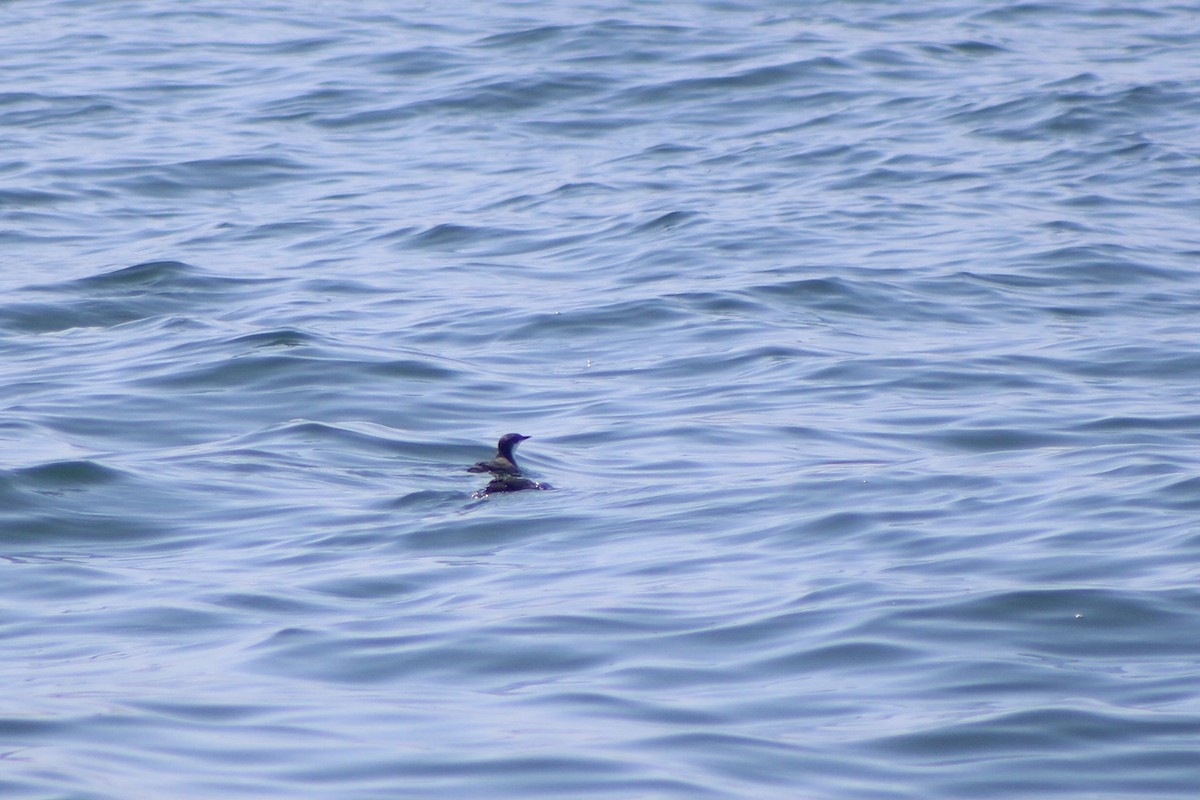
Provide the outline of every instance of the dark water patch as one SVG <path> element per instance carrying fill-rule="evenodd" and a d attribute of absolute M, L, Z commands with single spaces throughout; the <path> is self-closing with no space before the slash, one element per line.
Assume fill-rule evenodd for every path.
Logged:
<path fill-rule="evenodd" d="M 1109 122 L 1108 118 L 1090 108 L 1073 108 L 1041 120 L 1031 128 L 1031 133 L 1040 134 L 1047 134 L 1053 136 L 1094 134 L 1103 130 Z"/>
<path fill-rule="evenodd" d="M 1070 13 L 1078 10 L 1063 5 L 1055 2 L 1026 2 L 1022 3 L 1012 3 L 1002 7 L 976 13 L 972 16 L 973 21 L 987 23 L 1032 23 L 1051 17 L 1058 18 L 1062 21 L 1084 19 L 1085 15 L 1074 16 Z"/>
<path fill-rule="evenodd" d="M 932 56 L 942 56 L 978 58 L 993 57 L 1003 54 L 1011 53 L 1011 49 L 998 43 L 979 40 L 964 40 L 958 42 L 934 45 L 926 44 L 921 45 L 921 50 Z"/>
<path fill-rule="evenodd" d="M 1168 508 L 1189 511 L 1200 508 L 1200 477 L 1190 477 L 1175 482 L 1161 489 L 1156 496 L 1154 505 L 1161 504 Z"/>
<path fill-rule="evenodd" d="M 441 382 L 458 376 L 458 370 L 419 359 L 396 359 L 387 361 L 351 360 L 309 352 L 309 345 L 299 345 L 267 335 L 268 346 L 261 337 L 250 343 L 243 340 L 241 346 L 251 345 L 251 350 L 217 357 L 215 361 L 161 372 L 138 380 L 137 385 L 147 388 L 181 391 L 205 391 L 215 394 L 227 394 L 252 388 L 258 391 L 293 391 L 305 387 L 323 387 L 331 392 L 342 386 L 355 383 L 370 384 L 373 378 L 422 382 Z M 330 376 L 341 376 L 331 385 Z"/>
<path fill-rule="evenodd" d="M 417 234 L 406 238 L 406 246 L 415 247 L 445 249 L 455 249 L 466 246 L 476 246 L 482 244 L 492 245 L 497 239 L 505 239 L 520 235 L 518 231 L 476 227 L 454 224 L 443 223 L 424 230 Z"/>
<path fill-rule="evenodd" d="M 413 100 L 399 105 L 382 98 L 376 101 L 378 107 L 331 116 L 325 115 L 311 119 L 314 124 L 327 128 L 367 130 L 387 125 L 442 119 L 450 121 L 477 114 L 503 115 L 528 113 L 540 109 L 557 107 L 565 103 L 582 101 L 604 92 L 608 84 L 602 76 L 574 71 L 545 77 L 525 76 L 519 79 L 482 81 L 456 87 L 452 90 L 436 97 Z"/>
<path fill-rule="evenodd" d="M 664 703 L 641 701 L 612 694 L 577 692 L 562 692 L 543 699 L 542 702 L 559 708 L 570 707 L 583 716 L 615 719 L 654 724 L 669 724 L 693 726 L 715 725 L 725 721 L 721 715 L 698 710 L 674 707 Z"/>
<path fill-rule="evenodd" d="M 420 582 L 396 576 L 350 576 L 324 580 L 308 584 L 305 588 L 308 591 L 339 598 L 355 598 L 365 600 L 376 600 L 409 596 L 421 591 L 424 587 Z"/>
<path fill-rule="evenodd" d="M 228 157 L 124 168 L 124 177 L 111 177 L 106 183 L 122 190 L 153 197 L 180 197 L 200 191 L 233 191 L 258 188 L 296 180 L 310 170 L 302 162 L 282 157 L 234 156 Z"/>
<path fill-rule="evenodd" d="M 642 234 L 660 231 L 669 231 L 686 224 L 692 223 L 702 220 L 702 215 L 696 212 L 684 211 L 673 211 L 662 215 L 650 221 L 643 223 L 634 229 L 633 233 Z"/>
<path fill-rule="evenodd" d="M 520 324 L 505 334 L 504 339 L 512 341 L 533 339 L 538 340 L 556 336 L 576 337 L 604 331 L 624 331 L 634 322 L 640 325 L 661 327 L 668 325 L 681 324 L 688 319 L 684 313 L 657 300 L 647 299 L 614 302 L 600 307 L 576 309 L 569 311 L 529 315 L 527 322 Z"/>
<path fill-rule="evenodd" d="M 43 96 L 34 92 L 0 92 L 0 106 L 5 106 L 40 101 Z"/>
<path fill-rule="evenodd" d="M 334 48 L 342 43 L 343 39 L 339 36 L 316 35 L 251 46 L 250 47 L 262 53 L 281 56 L 310 55 Z"/>
<path fill-rule="evenodd" d="M 234 611 L 261 614 L 266 613 L 274 617 L 284 617 L 293 616 L 304 617 L 313 615 L 323 610 L 316 603 L 304 602 L 296 598 L 266 593 L 236 593 L 218 595 L 201 599 L 217 607 Z"/>
<path fill-rule="evenodd" d="M 65 491 L 82 491 L 91 486 L 100 486 L 120 480 L 125 476 L 121 471 L 89 460 L 57 462 L 15 470 L 10 474 L 23 485 L 39 492 L 51 493 Z"/>
<path fill-rule="evenodd" d="M 25 302 L 0 304 L 0 326 L 12 334 L 36 334 L 57 332 L 80 328 L 104 328 L 115 327 L 154 315 L 141 303 L 102 302 L 92 301 L 72 304 Z"/>
<path fill-rule="evenodd" d="M 557 105 L 569 101 L 578 101 L 595 96 L 607 88 L 608 81 L 600 74 L 572 71 L 546 76 L 529 76 L 519 80 L 489 82 L 470 86 L 436 100 L 424 101 L 414 104 L 413 110 L 422 115 L 445 112 L 456 113 L 485 113 L 500 114 L 523 112 L 538 108 Z"/>
<path fill-rule="evenodd" d="M 844 675 L 861 671 L 913 669 L 925 660 L 925 654 L 919 649 L 900 646 L 889 642 L 847 640 L 834 645 L 768 658 L 754 666 L 755 671 L 764 678 L 832 671 Z"/>
<path fill-rule="evenodd" d="M 331 423 L 302 419 L 294 419 L 277 423 L 202 447 L 192 447 L 179 456 L 165 457 L 167 461 L 184 463 L 201 458 L 240 473 L 252 474 L 257 471 L 271 471 L 282 468 L 313 471 L 317 475 L 337 465 L 360 465 L 360 477 L 363 481 L 382 476 L 391 463 L 370 461 L 370 457 L 399 458 L 393 469 L 412 470 L 415 464 L 425 464 L 431 469 L 446 465 L 446 447 L 437 443 L 414 438 L 382 426 L 360 422 Z M 308 460 L 315 453 L 321 454 L 319 463 Z M 291 460 L 297 453 L 307 456 L 297 461 Z M 462 463 L 467 463 L 467 456 L 462 456 Z"/>
<path fill-rule="evenodd" d="M 167 527 L 156 520 L 154 494 L 145 494 L 146 486 L 130 473 L 90 460 L 73 460 L 17 469 L 0 473 L 0 496 L 7 497 L 3 538 L 6 544 L 52 548 L 68 542 L 117 542 L 154 538 Z"/>
<path fill-rule="evenodd" d="M 931 394 L 964 396 L 1001 390 L 1012 391 L 1026 390 L 1044 392 L 1054 388 L 1046 381 L 1009 366 L 1005 359 L 999 358 L 942 366 L 930 361 L 923 369 L 906 369 L 907 364 L 894 365 L 882 364 L 878 366 L 902 366 L 900 370 L 880 371 L 877 384 L 894 390 L 926 392 Z M 911 425 L 918 427 L 949 423 L 951 418 L 909 417 L 903 413 L 883 418 L 888 424 Z M 865 375 L 874 362 L 856 365 L 859 373 Z"/>
<path fill-rule="evenodd" d="M 703 651 L 717 652 L 731 648 L 743 648 L 750 650 L 772 651 L 777 646 L 787 649 L 800 637 L 829 622 L 828 616 L 808 611 L 769 614 L 747 621 L 742 615 L 716 624 L 707 624 L 707 619 L 699 624 L 695 620 L 675 621 L 671 627 L 677 628 L 685 626 L 689 629 L 671 636 L 664 636 L 667 621 L 657 624 L 664 645 L 664 651 L 680 655 L 688 651 L 699 653 Z"/>
<path fill-rule="evenodd" d="M 850 64 L 840 59 L 829 57 L 818 57 L 782 64 L 757 67 L 718 76 L 684 78 L 647 84 L 620 92 L 614 100 L 620 107 L 646 105 L 674 105 L 713 99 L 739 106 L 751 102 L 751 97 L 761 101 L 761 91 L 782 86 L 810 88 L 819 83 L 823 90 L 853 70 Z"/>
<path fill-rule="evenodd" d="M 1067 707 L 1022 711 L 1010 714 L 986 715 L 981 719 L 949 725 L 941 730 L 895 737 L 880 743 L 889 751 L 898 753 L 904 750 L 921 757 L 931 757 L 939 753 L 946 755 L 953 753 L 957 759 L 984 755 L 1074 752 L 1107 742 L 1118 743 L 1124 741 L 1129 726 L 1142 729 L 1142 733 L 1152 738 L 1192 737 L 1200 728 L 1200 720 L 1186 718 L 1169 721 L 1132 711 L 1113 710 L 1099 711 L 1076 709 Z"/>
<path fill-rule="evenodd" d="M 501 198 L 492 204 L 483 207 L 479 211 L 495 211 L 505 209 L 518 209 L 522 211 L 533 211 L 562 202 L 583 202 L 605 196 L 620 196 L 621 190 L 617 187 L 605 184 L 589 182 L 565 183 L 554 189 L 536 194 L 517 194 Z M 538 124 L 564 131 L 571 129 L 571 123 L 546 122 Z M 569 236 L 570 241 L 587 241 L 588 237 L 581 232 Z M 589 135 L 595 135 L 596 131 L 587 126 L 580 132 Z M 593 218 L 604 219 L 603 215 L 595 214 Z"/>
<path fill-rule="evenodd" d="M 422 489 L 402 493 L 398 491 L 396 496 L 385 501 L 388 508 L 403 512 L 417 512 L 421 511 L 430 512 L 437 510 L 447 510 L 461 506 L 464 496 L 462 490 L 444 490 Z"/>
<path fill-rule="evenodd" d="M 609 792 L 625 796 L 669 797 L 712 796 L 711 790 L 669 777 L 655 778 L 636 778 L 636 771 L 612 757 L 563 755 L 547 753 L 540 755 L 519 754 L 509 755 L 450 757 L 415 756 L 398 760 L 393 757 L 368 771 L 365 792 L 382 781 L 403 783 L 425 798 L 458 796 L 464 787 L 485 783 L 497 792 L 531 794 L 535 796 L 559 797 L 578 792 L 582 786 L 588 792 Z M 363 769 L 327 769 L 307 765 L 290 770 L 297 785 L 308 786 L 332 782 L 356 784 L 364 779 Z M 394 795 L 384 792 L 362 796 L 383 800 Z"/>
<path fill-rule="evenodd" d="M 91 543 L 95 545 L 154 540 L 162 535 L 164 526 L 159 523 L 133 517 L 122 509 L 106 513 L 97 509 L 87 508 L 51 509 L 43 503 L 14 508 L 19 514 L 9 514 L 2 541 L 5 546 L 40 549 L 56 548 L 66 544 Z M 109 499 L 103 505 L 113 509 L 115 504 Z"/>
<path fill-rule="evenodd" d="M 0 473 L 0 496 L 5 496 L 5 503 L 12 512 L 32 511 L 46 502 L 41 498 L 57 498 L 67 494 L 87 492 L 91 488 L 104 486 L 120 480 L 124 477 L 120 472 L 90 461 L 67 461 L 10 470 Z"/>
<path fill-rule="evenodd" d="M 157 698 L 153 699 L 147 698 L 128 702 L 131 707 L 143 709 L 156 715 L 180 721 L 213 724 L 233 723 L 250 721 L 264 716 L 264 709 L 256 704 L 245 704 L 213 702 L 192 702 Z"/>
<path fill-rule="evenodd" d="M 462 371 L 458 366 L 441 363 L 434 363 L 434 359 L 426 358 L 397 358 L 370 362 L 365 367 L 366 375 L 373 377 L 407 380 L 422 382 L 449 382 L 461 377 Z"/>
<path fill-rule="evenodd" d="M 192 643 L 194 631 L 204 631 L 209 634 L 241 626 L 241 622 L 234 622 L 235 618 L 227 612 L 187 607 L 161 605 L 151 608 L 125 609 L 103 615 L 104 624 L 138 637 L 161 637 L 168 640 Z"/>
<path fill-rule="evenodd" d="M 709 352 L 680 357 L 663 356 L 655 363 L 651 376 L 642 377 L 637 374 L 646 370 L 638 370 L 627 376 L 641 383 L 661 385 L 662 380 L 675 382 L 665 392 L 677 398 L 707 397 L 715 401 L 726 397 L 738 405 L 742 400 L 735 397 L 740 386 L 762 374 L 781 370 L 788 365 L 811 363 L 817 356 L 802 350 L 780 346 L 748 347 L 738 346 L 719 353 Z M 702 337 L 718 342 L 732 338 L 736 331 L 726 324 L 713 329 L 710 336 Z M 726 379 L 719 384 L 712 383 L 718 376 Z M 753 328 L 746 331 L 749 336 L 753 336 Z M 704 431 L 694 431 L 698 435 L 703 435 Z"/>
<path fill-rule="evenodd" d="M 509 632 L 521 635 L 539 636 L 570 631 L 583 631 L 595 636 L 630 635 L 652 635 L 662 632 L 664 621 L 647 619 L 641 616 L 624 614 L 614 610 L 605 610 L 600 612 L 581 615 L 550 614 L 510 621 L 506 628 Z"/>
<path fill-rule="evenodd" d="M 314 104 L 301 101 L 299 110 L 291 113 L 285 109 L 280 115 L 284 122 L 294 116 L 305 118 L 315 127 L 335 130 L 348 129 L 366 130 L 403 124 L 418 116 L 418 110 L 407 104 L 401 105 L 389 105 L 385 107 L 331 114 L 325 111 L 326 103 L 319 103 L 315 109 L 310 107 Z M 342 112 L 344 105 L 339 103 L 336 112 Z"/>
<path fill-rule="evenodd" d="M 233 226 L 223 226 L 220 232 L 199 237 L 189 243 L 204 243 L 218 237 L 223 242 L 233 241 L 254 242 L 264 240 L 280 240 L 288 242 L 288 247 L 300 250 L 309 249 L 309 242 L 294 242 L 300 236 L 313 237 L 332 230 L 332 226 L 324 220 L 314 218 L 304 220 L 263 224 L 245 228 L 236 233 L 230 234 L 229 229 Z"/>
<path fill-rule="evenodd" d="M 942 324 L 973 322 L 972 316 L 930 295 L 918 294 L 900 282 L 864 277 L 847 278 L 826 275 L 819 277 L 798 277 L 770 283 L 757 284 L 744 290 L 744 294 L 775 307 L 799 308 L 822 317 L 866 317 L 877 318 L 879 309 L 886 309 L 887 319 L 897 321 L 937 321 Z M 808 267 L 796 272 L 813 272 Z"/>
<path fill-rule="evenodd" d="M 78 720 L 68 718 L 50 719 L 35 719 L 14 715 L 0 716 L 0 735 L 10 742 L 16 740 L 24 742 L 35 741 L 40 739 L 60 736 L 69 731 Z"/>
<path fill-rule="evenodd" d="M 1192 590 L 1133 594 L 1124 591 L 1093 589 L 1032 589 L 1016 591 L 999 592 L 916 610 L 895 613 L 893 621 L 911 633 L 938 638 L 945 634 L 935 626 L 953 625 L 957 638 L 978 642 L 994 637 L 996 644 L 1049 656 L 1076 658 L 1085 656 L 1099 659 L 1148 658 L 1154 655 L 1193 656 L 1198 648 L 1190 640 L 1169 635 L 1149 643 L 1144 635 L 1145 630 L 1177 631 L 1186 625 L 1195 601 Z"/>
<path fill-rule="evenodd" d="M 356 66 L 368 68 L 380 74 L 396 77 L 417 77 L 426 78 L 447 73 L 457 73 L 465 69 L 470 62 L 462 53 L 450 48 L 427 45 L 408 49 L 378 53 L 358 53 L 351 55 L 333 57 L 323 62 L 330 67 Z"/>
<path fill-rule="evenodd" d="M 660 163 L 672 163 L 677 157 L 695 154 L 703 154 L 708 152 L 705 148 L 695 145 L 674 142 L 662 143 L 639 149 L 632 153 L 624 156 L 621 160 L 626 161 L 648 160 Z"/>
<path fill-rule="evenodd" d="M 1035 97 L 1018 97 L 953 110 L 945 119 L 949 122 L 967 127 L 975 134 L 1012 138 L 1035 139 L 1038 135 L 1029 128 L 1036 123 L 1044 111 L 1044 104 Z"/>
<path fill-rule="evenodd" d="M 40 190 L 11 188 L 0 190 L 0 212 L 6 212 L 14 208 L 50 206 L 55 206 L 77 199 L 72 195 L 59 192 L 51 192 Z"/>
<path fill-rule="evenodd" d="M 61 603 L 77 604 L 108 597 L 108 602 L 119 602 L 119 598 L 128 591 L 129 575 L 105 568 L 105 560 L 101 557 L 65 556 L 49 556 L 39 554 L 35 543 L 32 553 L 1 556 L 7 568 L 5 575 L 7 597 L 24 604 Z M 48 656 L 57 649 L 57 656 L 70 651 L 80 652 L 87 649 L 85 645 L 71 641 L 58 641 L 52 646 L 48 644 L 43 650 Z M 55 552 L 60 543 L 47 541 L 44 551 Z M 19 621 L 10 620 L 4 624 L 9 627 L 26 622 L 24 618 Z"/>
<path fill-rule="evenodd" d="M 637 41 L 661 44 L 674 40 L 682 44 L 699 33 L 696 29 L 687 25 L 618 16 L 613 16 L 598 19 L 593 22 L 575 29 L 576 36 L 569 42 L 573 46 L 590 39 L 601 45 L 600 52 L 622 61 L 620 51 L 614 52 L 611 46 L 614 42 L 623 45 L 631 41 Z M 635 54 L 633 63 L 641 63 L 640 55 Z"/>
<path fill-rule="evenodd" d="M 311 333 L 294 329 L 281 329 L 281 330 L 257 332 L 229 340 L 223 344 L 240 350 L 248 347 L 257 349 L 274 348 L 289 348 L 313 346 L 324 343 L 321 338 Z"/>
<path fill-rule="evenodd" d="M 318 120 L 352 113 L 354 109 L 377 100 L 376 96 L 364 89 L 335 87 L 325 87 L 317 89 L 309 89 L 290 97 L 268 100 L 257 107 L 254 120 L 258 122 L 288 122 L 302 120 Z"/>
<path fill-rule="evenodd" d="M 222 84 L 217 82 L 199 82 L 165 79 L 151 81 L 138 85 L 129 87 L 125 90 L 133 96 L 150 96 L 156 98 L 171 95 L 186 96 L 193 95 L 200 97 L 210 94 L 222 88 Z"/>
<path fill-rule="evenodd" d="M 139 383 L 148 389 L 181 391 L 236 392 L 248 389 L 259 391 L 275 391 L 294 390 L 301 387 L 327 385 L 330 370 L 337 368 L 336 362 L 324 359 L 280 353 L 250 353 L 238 357 L 223 359 L 218 362 L 142 379 Z"/>
<path fill-rule="evenodd" d="M 595 660 L 577 651 L 565 651 L 546 643 L 531 642 L 519 649 L 508 648 L 491 635 L 479 634 L 462 639 L 436 635 L 359 636 L 309 630 L 282 631 L 256 647 L 255 666 L 275 674 L 364 685 L 375 685 L 430 676 L 448 679 L 486 676 L 489 680 L 503 682 L 540 675 L 571 673 L 595 664 Z M 336 656 L 315 658 L 316 653 L 327 653 L 336 651 Z"/>
<path fill-rule="evenodd" d="M 575 32 L 574 26 L 552 25 L 554 26 L 539 26 L 522 30 L 490 35 L 475 42 L 474 46 L 482 48 L 518 48 L 523 51 L 532 46 L 554 41 L 561 41 Z"/>
<path fill-rule="evenodd" d="M 912 52 L 894 47 L 880 47 L 876 46 L 865 49 L 854 54 L 853 59 L 864 63 L 883 66 L 910 66 L 921 63 L 921 59 L 915 58 Z"/>
<path fill-rule="evenodd" d="M 981 453 L 1061 447 L 1080 443 L 1078 439 L 1062 433 L 1015 428 L 997 427 L 962 427 L 958 429 L 925 435 L 924 439 L 952 449 L 975 453 Z"/>
<path fill-rule="evenodd" d="M 276 283 L 268 280 L 229 277 L 207 272 L 187 263 L 175 261 L 154 261 L 135 265 L 59 283 L 34 286 L 30 289 L 55 293 L 69 293 L 92 297 L 97 293 L 135 296 L 143 294 L 156 294 L 169 295 L 175 292 L 211 291 L 256 286 Z"/>
<path fill-rule="evenodd" d="M 407 249 L 468 253 L 495 257 L 513 256 L 552 250 L 580 241 L 582 237 L 575 234 L 547 238 L 542 231 L 467 226 L 449 223 L 442 223 L 431 228 L 414 232 L 412 228 L 400 229 L 380 238 L 387 239 L 396 239 L 398 248 Z M 506 278 L 503 270 L 496 275 L 497 281 Z"/>
<path fill-rule="evenodd" d="M 340 295 L 356 297 L 368 296 L 372 297 L 378 295 L 378 289 L 369 282 L 342 278 L 316 278 L 299 282 L 298 286 L 300 290 L 312 295 L 320 296 L 329 295 Z"/>
<path fill-rule="evenodd" d="M 101 124 L 116 118 L 124 119 L 128 117 L 129 109 L 107 97 L 92 95 L 9 94 L 4 97 L 9 98 L 8 106 L 18 106 L 0 111 L 0 126 L 24 130 L 76 124 L 83 126 Z"/>
<path fill-rule="evenodd" d="M 266 431 L 244 437 L 241 441 L 250 444 L 268 441 L 281 441 L 322 442 L 360 449 L 364 447 L 390 453 L 395 452 L 397 447 L 401 446 L 401 442 L 392 442 L 385 438 L 387 431 L 360 430 L 346 426 L 306 420 L 293 420 L 274 427 Z"/>
<path fill-rule="evenodd" d="M 802 527 L 805 532 L 816 536 L 836 538 L 846 537 L 869 530 L 880 524 L 883 520 L 880 515 L 850 511 L 837 511 L 828 514 L 822 515 L 805 523 Z"/>
<path fill-rule="evenodd" d="M 1051 358 L 1026 355 L 1011 357 L 1014 362 L 1051 373 L 1106 379 L 1135 379 L 1172 382 L 1185 381 L 1200 370 L 1200 358 L 1188 352 L 1147 346 L 1098 343 L 1080 346 L 1072 358 Z"/>
<path fill-rule="evenodd" d="M 1042 223 L 1042 227 L 1053 232 L 1065 232 L 1081 234 L 1086 233 L 1092 233 L 1094 230 L 1082 222 L 1070 220 L 1054 220 L 1048 222 Z"/>
<path fill-rule="evenodd" d="M 805 300 L 812 299 L 827 303 L 833 302 L 838 304 L 835 310 L 846 310 L 861 308 L 863 304 L 858 295 L 854 286 L 849 282 L 836 278 L 822 277 L 801 278 L 756 286 L 749 291 L 754 295 Z"/>
<path fill-rule="evenodd" d="M 793 792 L 799 787 L 804 791 L 811 791 L 820 783 L 822 774 L 831 774 L 835 766 L 809 748 L 775 737 L 743 735 L 732 733 L 699 731 L 661 735 L 638 743 L 642 747 L 649 747 L 684 760 L 701 762 L 711 784 L 720 787 L 727 784 L 741 789 L 752 788 L 755 794 L 769 794 Z M 863 797 L 882 797 L 868 794 Z"/>
<path fill-rule="evenodd" d="M 1067 708 L 997 714 L 951 725 L 939 731 L 896 738 L 885 747 L 885 752 L 918 759 L 937 774 L 946 796 L 981 793 L 999 796 L 1048 795 L 1079 798 L 1080 773 L 1098 777 L 1105 785 L 1101 792 L 1089 790 L 1087 796 L 1150 796 L 1175 797 L 1189 785 L 1194 770 L 1186 764 L 1187 743 L 1194 735 L 1194 724 L 1171 732 L 1145 728 L 1141 716 L 1121 710 Z M 978 773 L 979 764 L 997 757 L 1021 760 L 1029 765 L 1018 774 L 998 774 L 982 779 Z M 1118 730 L 1137 731 L 1137 737 L 1157 740 L 1157 752 L 1129 753 L 1117 741 Z"/>
<path fill-rule="evenodd" d="M 174 261 L 160 261 L 146 263 L 59 283 L 31 287 L 29 291 L 64 298 L 52 301 L 17 301 L 0 305 L 0 324 L 15 332 L 44 333 L 91 327 L 108 328 L 189 308 L 196 302 L 211 302 L 239 290 L 259 287 L 264 282 L 241 279 L 233 279 L 205 273 L 187 264 Z"/>
<path fill-rule="evenodd" d="M 711 291 L 693 291 L 682 293 L 665 295 L 663 299 L 682 303 L 694 312 L 704 316 L 742 318 L 752 318 L 767 311 L 763 304 L 731 293 Z"/>
<path fill-rule="evenodd" d="M 900 170 L 888 168 L 878 168 L 857 174 L 849 178 L 840 178 L 830 183 L 827 188 L 838 191 L 873 190 L 882 190 L 890 186 L 899 186 L 912 183 L 922 183 L 939 179 L 931 176 L 929 170 Z"/>
<path fill-rule="evenodd" d="M 1110 246 L 1074 246 L 1038 253 L 1031 257 L 1031 262 L 1042 267 L 1041 274 L 1067 279 L 1075 283 L 1117 287 L 1141 283 L 1148 280 L 1178 282 L 1185 281 L 1189 278 L 1181 271 L 1154 265 L 1145 261 L 1124 256 L 1125 248 Z"/>
<path fill-rule="evenodd" d="M 602 140 L 622 130 L 644 126 L 648 124 L 646 117 L 634 116 L 626 116 L 622 117 L 610 116 L 600 120 L 587 118 L 573 119 L 540 119 L 527 121 L 524 126 L 534 133 L 549 134 L 556 138 L 590 140 Z"/>
<path fill-rule="evenodd" d="M 529 491 L 491 496 L 463 505 L 480 513 L 465 517 L 432 520 L 397 532 L 396 546 L 406 551 L 464 554 L 498 552 L 533 539 L 543 540 L 561 535 L 567 530 L 554 516 L 544 516 L 545 512 L 557 508 L 554 492 Z M 467 484 L 464 488 L 483 488 L 475 482 Z"/>
<path fill-rule="evenodd" d="M 1072 427 L 1073 431 L 1109 434 L 1158 432 L 1165 431 L 1194 436 L 1200 436 L 1200 415 L 1183 414 L 1152 417 L 1118 415 L 1099 418 L 1080 423 Z"/>

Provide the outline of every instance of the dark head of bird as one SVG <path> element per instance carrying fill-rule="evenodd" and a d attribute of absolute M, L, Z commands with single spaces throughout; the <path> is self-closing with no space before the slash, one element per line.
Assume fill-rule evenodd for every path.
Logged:
<path fill-rule="evenodd" d="M 476 464 L 468 469 L 469 472 L 489 472 L 495 475 L 520 475 L 520 470 L 515 461 L 514 450 L 519 443 L 529 438 L 520 434 L 510 433 L 500 438 L 497 448 L 497 454 L 494 459 Z"/>
<path fill-rule="evenodd" d="M 515 433 L 510 433 L 501 437 L 498 442 L 498 456 L 513 462 L 515 465 L 514 451 L 519 444 L 530 437 Z"/>

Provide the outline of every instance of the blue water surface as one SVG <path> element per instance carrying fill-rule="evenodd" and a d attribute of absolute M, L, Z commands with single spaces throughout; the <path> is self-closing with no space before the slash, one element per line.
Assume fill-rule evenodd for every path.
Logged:
<path fill-rule="evenodd" d="M 29 0 L 0 7 L 0 677 L 0 795 L 55 800 L 259 798 L 558 798 L 886 800 L 1188 798 L 1200 791 L 1200 12 L 1181 2 L 856 2 L 280 3 Z M 465 472 L 511 430 L 533 436 L 518 452 L 525 473 L 554 490 L 479 496 L 486 478 Z"/>

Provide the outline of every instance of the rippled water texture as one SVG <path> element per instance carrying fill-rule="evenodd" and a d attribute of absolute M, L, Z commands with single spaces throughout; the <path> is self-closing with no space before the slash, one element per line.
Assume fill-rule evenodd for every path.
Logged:
<path fill-rule="evenodd" d="M 1190 3 L 744 3 L 167 3 L 46 0 L 0 5 L 0 643 L 0 792 L 6 799 L 109 800 L 136 798 L 563 798 L 885 800 L 1189 798 L 1200 788 L 1200 403 L 1200 12 Z M 478 497 L 487 477 L 465 472 L 511 430 L 528 435 L 520 463 L 549 490 Z"/>

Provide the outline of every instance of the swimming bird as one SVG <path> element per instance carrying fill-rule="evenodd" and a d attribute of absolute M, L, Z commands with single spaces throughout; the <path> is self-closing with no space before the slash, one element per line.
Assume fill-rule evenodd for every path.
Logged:
<path fill-rule="evenodd" d="M 498 439 L 497 454 L 494 459 L 477 463 L 473 466 L 469 467 L 467 471 L 475 473 L 489 472 L 495 476 L 520 476 L 521 472 L 515 460 L 514 451 L 519 444 L 530 437 L 515 433 L 509 433 Z M 503 491 L 513 491 L 509 489 Z"/>

